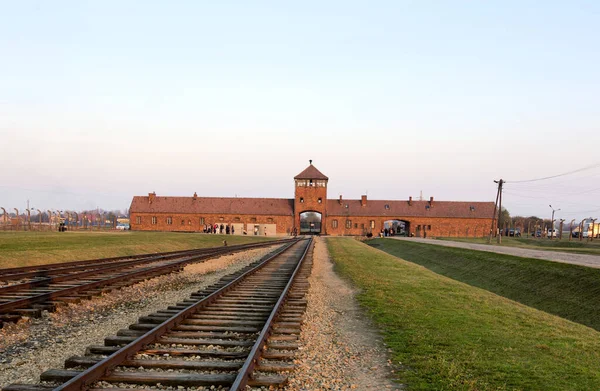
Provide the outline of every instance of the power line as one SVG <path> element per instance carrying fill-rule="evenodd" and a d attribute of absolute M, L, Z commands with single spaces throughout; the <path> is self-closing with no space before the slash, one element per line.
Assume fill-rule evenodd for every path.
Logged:
<path fill-rule="evenodd" d="M 550 179 L 564 176 L 588 170 L 595 168 L 600 167 L 600 163 L 598 163 L 578 169 L 560 174 L 544 177 L 532 179 L 515 181 L 504 181 L 507 183 L 520 183 L 535 182 Z"/>

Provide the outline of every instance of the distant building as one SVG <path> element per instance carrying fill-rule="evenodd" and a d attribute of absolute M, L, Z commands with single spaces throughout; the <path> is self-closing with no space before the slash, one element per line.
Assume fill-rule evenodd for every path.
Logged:
<path fill-rule="evenodd" d="M 154 193 L 133 197 L 130 209 L 131 230 L 201 232 L 209 225 L 233 225 L 235 234 L 282 235 L 293 233 L 317 233 L 329 235 L 364 235 L 370 233 L 377 235 L 385 228 L 392 228 L 416 236 L 457 236 L 482 237 L 490 233 L 494 202 L 470 202 L 436 201 L 432 196 L 428 201 L 402 200 L 368 200 L 366 194 L 359 199 L 327 199 L 328 178 L 311 164 L 294 178 L 295 199 L 200 197 L 195 194 L 191 197 L 158 196 Z"/>

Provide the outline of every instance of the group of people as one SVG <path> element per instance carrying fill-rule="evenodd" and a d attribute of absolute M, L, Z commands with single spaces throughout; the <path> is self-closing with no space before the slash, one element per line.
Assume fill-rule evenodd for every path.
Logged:
<path fill-rule="evenodd" d="M 235 233 L 235 229 L 233 225 L 217 224 L 216 223 L 212 225 L 205 225 L 203 231 L 204 233 L 215 234 L 225 234 L 230 235 L 228 234 L 234 235 Z"/>
<path fill-rule="evenodd" d="M 394 230 L 394 228 L 385 228 L 381 230 L 380 235 L 380 236 L 384 237 L 393 236 L 398 233 Z"/>

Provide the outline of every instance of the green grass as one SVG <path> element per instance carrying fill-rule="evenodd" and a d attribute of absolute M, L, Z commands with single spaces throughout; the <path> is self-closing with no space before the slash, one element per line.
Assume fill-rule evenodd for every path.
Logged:
<path fill-rule="evenodd" d="M 503 236 L 501 246 L 514 247 L 552 251 L 567 252 L 596 255 L 600 255 L 600 240 L 596 239 L 590 242 L 585 239 L 583 241 L 573 238 L 570 242 L 567 237 L 563 236 L 562 240 L 542 238 L 537 239 L 524 237 L 516 238 Z M 457 241 L 482 244 L 487 244 L 487 238 L 463 238 L 441 237 L 436 239 L 444 240 Z M 498 245 L 495 238 L 493 238 L 492 245 Z"/>
<path fill-rule="evenodd" d="M 192 234 L 184 233 L 142 232 L 120 232 L 0 232 L 0 268 L 17 267 L 59 262 L 129 255 L 144 253 L 173 251 L 185 249 L 221 246 L 224 239 L 231 245 L 270 240 L 274 238 L 245 236 Z"/>
<path fill-rule="evenodd" d="M 413 263 L 405 261 L 350 238 L 328 238 L 327 243 L 337 271 L 359 288 L 358 300 L 368 311 L 381 330 L 385 341 L 391 349 L 393 363 L 402 363 L 398 380 L 407 384 L 410 390 L 600 390 L 600 333 L 590 328 L 523 305 L 481 289 L 444 277 Z"/>
<path fill-rule="evenodd" d="M 600 330 L 600 269 L 535 259 L 525 258 L 501 254 L 394 240 L 376 239 L 368 243 L 393 255 L 428 268 L 434 272 L 477 287 L 482 288 L 524 304 Z"/>

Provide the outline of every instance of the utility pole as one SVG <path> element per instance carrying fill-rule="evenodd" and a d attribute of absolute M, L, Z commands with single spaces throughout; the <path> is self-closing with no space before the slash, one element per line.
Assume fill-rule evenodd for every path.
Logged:
<path fill-rule="evenodd" d="M 500 196 L 503 180 L 501 179 L 498 181 L 494 180 L 494 183 L 498 183 L 497 197 L 496 198 L 494 210 L 492 217 L 492 221 L 488 240 L 488 244 L 491 244 L 492 238 L 494 231 L 496 219 L 496 214 L 498 202 Z M 499 225 L 499 220 L 497 221 L 498 225 Z"/>
<path fill-rule="evenodd" d="M 573 225 L 575 221 L 575 219 L 572 219 L 570 223 L 570 232 L 569 241 L 571 241 L 573 236 Z"/>
<path fill-rule="evenodd" d="M 502 190 L 504 181 L 501 178 L 498 182 L 499 203 L 498 212 L 498 226 L 502 227 L 501 226 L 502 208 Z M 500 233 L 497 237 L 497 243 L 500 244 L 502 239 L 501 240 L 501 235 Z"/>
<path fill-rule="evenodd" d="M 563 225 L 565 220 L 566 219 L 560 219 L 559 232 L 559 240 L 562 240 Z"/>

